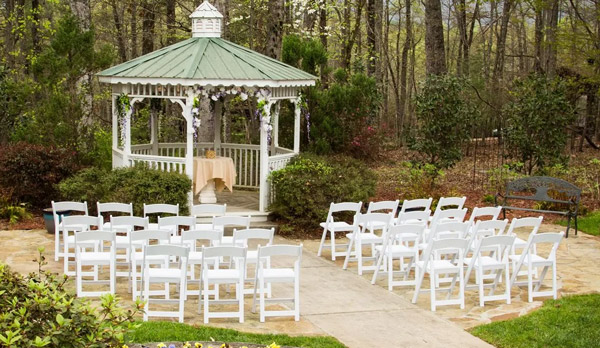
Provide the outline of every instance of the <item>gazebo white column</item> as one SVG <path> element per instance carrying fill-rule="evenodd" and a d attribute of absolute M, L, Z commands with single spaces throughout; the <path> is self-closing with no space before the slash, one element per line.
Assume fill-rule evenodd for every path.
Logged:
<path fill-rule="evenodd" d="M 300 151 L 300 127 L 301 109 L 301 105 L 300 98 L 296 98 L 298 99 L 294 100 L 295 107 L 294 132 L 294 153 L 298 154 Z"/>
<path fill-rule="evenodd" d="M 118 149 L 119 144 L 118 139 L 119 128 L 118 121 L 118 117 L 117 102 L 118 96 L 113 94 L 112 99 L 112 146 L 113 152 Z M 121 163 L 115 163 L 115 157 L 113 154 L 113 160 L 112 165 L 114 169 L 122 165 Z"/>
<path fill-rule="evenodd" d="M 153 108 L 151 108 L 150 117 L 151 139 L 151 150 L 152 155 L 158 155 L 159 148 L 158 143 L 158 115 L 157 111 Z"/>
<path fill-rule="evenodd" d="M 275 107 L 273 113 L 272 120 L 272 124 L 273 128 L 271 134 L 271 155 L 276 155 L 276 149 L 279 145 L 279 140 L 278 142 L 279 134 L 279 123 L 280 105 L 281 107 L 280 101 L 275 102 Z"/>
<path fill-rule="evenodd" d="M 270 118 L 272 102 L 268 101 L 263 110 L 264 112 L 260 126 L 260 171 L 259 194 L 259 212 L 265 212 L 267 207 L 268 202 L 269 188 L 267 180 L 268 180 L 269 168 L 268 164 L 269 160 L 268 143 L 268 131 L 266 125 L 266 120 Z"/>
<path fill-rule="evenodd" d="M 130 166 L 129 159 L 131 153 L 131 116 L 133 113 L 134 104 L 136 100 L 135 99 L 130 101 L 129 109 L 126 111 L 125 120 L 125 142 L 124 146 L 123 165 L 126 166 Z"/>

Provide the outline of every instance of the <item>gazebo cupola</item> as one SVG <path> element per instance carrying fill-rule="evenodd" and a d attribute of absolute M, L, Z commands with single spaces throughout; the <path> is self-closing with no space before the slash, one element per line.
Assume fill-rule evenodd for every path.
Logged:
<path fill-rule="evenodd" d="M 192 37 L 221 37 L 223 15 L 212 5 L 208 1 L 204 1 L 190 16 L 192 20 Z"/>
<path fill-rule="evenodd" d="M 188 175 L 194 183 L 194 193 L 190 192 L 190 206 L 198 192 L 200 180 L 194 181 L 195 164 L 207 149 L 214 149 L 218 157 L 231 157 L 235 166 L 235 187 L 258 190 L 258 212 L 265 214 L 271 197 L 267 178 L 270 172 L 284 167 L 300 151 L 301 88 L 315 85 L 315 76 L 277 60 L 221 38 L 223 15 L 212 5 L 205 0 L 190 16 L 192 27 L 192 37 L 112 67 L 97 74 L 101 82 L 111 84 L 113 105 L 112 136 L 113 168 L 143 164 L 165 171 L 174 171 Z M 181 115 L 186 120 L 185 143 L 161 143 L 158 129 L 162 129 L 158 115 L 150 115 L 150 144 L 132 144 L 131 120 L 136 104 L 146 99 L 158 99 L 167 100 L 181 107 Z M 248 98 L 255 98 L 255 105 L 260 105 L 260 144 L 223 143 L 222 111 L 229 101 L 239 97 L 242 101 Z M 294 135 L 293 148 L 285 148 L 279 145 L 279 114 L 280 104 L 285 101 L 294 103 Z M 204 115 L 195 105 L 203 101 L 212 103 L 212 115 L 214 134 L 212 142 L 202 142 L 196 139 L 200 128 L 208 126 L 199 121 Z M 204 197 L 209 196 L 200 194 L 199 198 L 202 203 Z"/>

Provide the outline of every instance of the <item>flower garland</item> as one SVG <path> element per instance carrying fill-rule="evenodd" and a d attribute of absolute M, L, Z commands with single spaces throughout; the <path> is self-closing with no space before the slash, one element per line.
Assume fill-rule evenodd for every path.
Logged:
<path fill-rule="evenodd" d="M 126 93 L 122 93 L 117 97 L 117 101 L 116 105 L 118 117 L 118 122 L 120 126 L 120 133 L 121 145 L 125 145 L 127 137 L 126 131 L 127 121 L 127 113 L 131 110 L 131 106 L 129 97 Z"/>

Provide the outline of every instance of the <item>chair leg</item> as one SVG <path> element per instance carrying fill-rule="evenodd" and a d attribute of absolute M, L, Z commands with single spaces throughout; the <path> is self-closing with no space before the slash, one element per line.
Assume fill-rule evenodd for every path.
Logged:
<path fill-rule="evenodd" d="M 362 244 L 363 243 L 359 242 L 357 244 L 356 242 L 355 248 L 357 256 L 358 268 L 358 274 L 361 275 L 363 274 L 362 253 Z"/>
<path fill-rule="evenodd" d="M 335 236 L 335 232 L 331 231 L 330 233 L 331 237 L 331 256 L 333 261 L 337 260 L 336 259 L 336 247 Z"/>
<path fill-rule="evenodd" d="M 465 290 L 465 286 L 464 275 L 462 267 L 460 267 L 458 273 L 459 271 L 459 294 L 460 304 L 460 308 L 463 309 L 465 308 L 465 296 L 464 294 Z M 482 282 L 483 284 L 483 280 L 482 278 Z"/>
<path fill-rule="evenodd" d="M 299 279 L 296 277 L 294 284 L 294 305 L 295 321 L 299 321 L 300 317 L 300 298 L 299 289 Z"/>
<path fill-rule="evenodd" d="M 116 292 L 116 264 L 115 260 L 111 260 L 110 263 L 109 267 L 110 275 L 109 279 L 110 285 L 110 293 L 114 295 Z"/>
<path fill-rule="evenodd" d="M 415 279 L 416 283 L 415 287 L 415 291 L 411 302 L 416 305 L 417 301 L 424 276 L 425 271 L 424 269 L 422 273 L 419 268 L 418 263 L 415 268 Z"/>
<path fill-rule="evenodd" d="M 58 262 L 59 260 L 60 246 L 60 228 L 57 226 L 55 229 L 55 237 L 54 235 L 55 243 L 55 254 L 54 256 L 55 262 Z"/>
<path fill-rule="evenodd" d="M 354 242 L 354 238 L 351 238 L 348 244 L 348 246 L 344 262 L 343 267 L 344 270 L 347 269 L 348 263 L 350 258 L 351 252 Z"/>
<path fill-rule="evenodd" d="M 179 304 L 179 323 L 183 323 L 184 321 L 184 306 L 186 297 L 187 283 L 184 279 L 182 279 L 179 284 L 180 285 Z M 188 276 L 184 274 L 184 278 Z M 185 272 L 185 268 L 183 271 Z"/>
<path fill-rule="evenodd" d="M 327 230 L 328 229 L 324 228 L 321 240 L 318 251 L 317 256 L 321 257 L 323 247 L 326 240 Z M 332 251 L 333 253 L 333 250 Z"/>
<path fill-rule="evenodd" d="M 528 302 L 533 302 L 533 292 L 532 294 L 533 286 L 533 281 L 532 276 L 533 278 L 532 270 L 533 272 L 532 267 L 531 258 L 529 258 L 528 267 L 528 275 L 527 273 L 528 281 Z"/>
<path fill-rule="evenodd" d="M 540 288 L 547 273 L 549 266 L 545 266 L 542 271 L 540 275 L 539 279 L 534 290 L 535 292 L 539 291 Z"/>
<path fill-rule="evenodd" d="M 76 265 L 76 288 L 77 296 L 80 297 L 82 296 L 82 266 L 80 262 L 77 262 Z"/>
<path fill-rule="evenodd" d="M 552 275 L 553 299 L 557 299 L 557 277 L 556 266 L 556 262 L 553 262 L 552 269 Z"/>
<path fill-rule="evenodd" d="M 479 290 L 480 307 L 484 307 L 484 297 L 485 295 L 484 290 L 484 286 L 483 273 L 481 267 L 477 267 L 477 271 L 476 273 L 479 280 L 479 285 L 478 283 Z"/>
<path fill-rule="evenodd" d="M 144 314 L 144 321 L 148 321 L 148 315 L 149 305 L 150 299 L 149 301 L 150 286 L 149 277 L 146 276 L 146 279 L 142 279 L 142 285 L 144 288 L 144 299 L 145 303 Z"/>
<path fill-rule="evenodd" d="M 239 281 L 239 284 L 237 285 L 236 294 L 238 296 L 239 304 L 239 314 L 240 318 L 239 319 L 239 323 L 244 323 L 244 297 L 245 299 L 244 292 L 244 282 L 243 271 L 242 273 L 242 277 Z"/>
<path fill-rule="evenodd" d="M 431 311 L 436 311 L 436 282 L 435 280 L 436 276 L 435 272 L 432 266 L 432 271 L 433 272 L 429 273 L 430 279 L 430 295 L 431 307 Z"/>
<path fill-rule="evenodd" d="M 506 263 L 504 272 L 505 274 L 505 292 L 507 300 L 507 304 L 511 304 L 511 289 L 509 267 L 508 263 Z"/>
<path fill-rule="evenodd" d="M 204 322 L 205 324 L 209 323 L 209 307 L 208 288 L 208 282 L 206 279 L 204 282 L 203 292 L 204 312 Z M 218 284 L 214 284 L 217 288 L 218 290 Z"/>

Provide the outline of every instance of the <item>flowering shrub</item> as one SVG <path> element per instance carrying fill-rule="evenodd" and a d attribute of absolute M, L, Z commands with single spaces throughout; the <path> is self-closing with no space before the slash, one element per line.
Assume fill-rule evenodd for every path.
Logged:
<path fill-rule="evenodd" d="M 74 176 L 63 181 L 59 185 L 60 191 L 65 199 L 77 201 L 86 201 L 90 204 L 90 213 L 94 213 L 96 201 L 107 202 L 114 201 L 118 202 L 133 203 L 135 215 L 139 216 L 143 215 L 143 203 L 150 204 L 156 203 L 179 204 L 181 214 L 187 214 L 188 208 L 188 193 L 191 189 L 191 181 L 186 175 L 173 172 L 164 172 L 140 166 L 130 168 L 124 168 L 108 171 L 96 168 L 84 169 Z"/>
<path fill-rule="evenodd" d="M 357 201 L 366 201 L 374 195 L 376 179 L 374 174 L 363 162 L 347 157 L 325 157 L 301 155 L 291 161 L 285 168 L 273 172 L 270 177 L 273 186 L 275 198 L 270 208 L 273 213 L 284 220 L 285 225 L 282 231 L 288 231 L 292 228 L 300 228 L 311 232 L 319 228 L 319 223 L 325 220 L 331 202 Z"/>
<path fill-rule="evenodd" d="M 78 166 L 76 162 L 77 154 L 67 150 L 50 146 L 35 145 L 22 142 L 0 147 L 0 191 L 7 195 L 8 200 L 17 203 L 27 203 L 35 207 L 46 207 L 51 200 L 58 198 L 58 192 L 55 185 L 62 180 L 76 172 Z"/>
<path fill-rule="evenodd" d="M 388 134 L 387 129 L 385 125 L 379 127 L 370 125 L 365 125 L 358 130 L 350 145 L 349 149 L 353 157 L 368 160 L 372 160 L 377 158 L 386 139 Z"/>
<path fill-rule="evenodd" d="M 39 271 L 25 276 L 11 270 L 9 266 L 0 263 L 0 347 L 121 347 L 124 334 L 135 327 L 133 318 L 142 308 L 140 303 L 127 311 L 119 305 L 119 300 L 113 295 L 103 295 L 99 307 L 91 307 L 88 301 L 76 298 L 74 294 L 65 290 L 66 277 L 60 277 L 42 269 L 46 263 L 43 254 L 44 249 L 40 247 L 38 261 Z"/>

